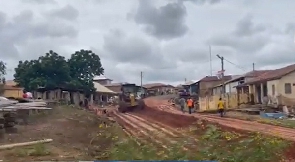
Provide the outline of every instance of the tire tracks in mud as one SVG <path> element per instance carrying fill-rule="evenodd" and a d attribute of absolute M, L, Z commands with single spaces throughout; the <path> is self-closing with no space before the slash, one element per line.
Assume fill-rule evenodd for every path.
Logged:
<path fill-rule="evenodd" d="M 129 113 L 119 113 L 118 111 L 114 111 L 113 114 L 114 117 L 120 125 L 124 128 L 126 132 L 140 141 L 139 143 L 147 144 L 151 144 L 156 147 L 159 148 L 169 149 L 171 145 L 175 145 L 182 144 L 178 146 L 180 147 L 184 150 L 195 148 L 196 146 L 194 143 L 198 140 L 196 140 L 192 137 L 190 137 L 186 134 L 177 129 L 174 128 L 166 125 L 158 121 L 155 121 L 150 119 L 144 118 L 135 114 Z"/>
<path fill-rule="evenodd" d="M 220 117 L 216 115 L 211 114 L 209 115 L 204 115 L 195 113 L 191 114 L 183 113 L 179 110 L 178 110 L 174 107 L 168 104 L 163 104 L 155 107 L 152 107 L 163 111 L 167 111 L 165 112 L 176 114 L 180 114 L 186 116 L 192 116 L 202 120 L 205 120 L 211 122 L 220 124 L 220 125 L 232 128 L 239 130 L 243 130 L 253 132 L 258 132 L 269 135 L 274 136 L 293 141 L 295 141 L 295 129 L 265 124 L 253 121 L 249 121 L 237 119 L 225 117 Z"/>

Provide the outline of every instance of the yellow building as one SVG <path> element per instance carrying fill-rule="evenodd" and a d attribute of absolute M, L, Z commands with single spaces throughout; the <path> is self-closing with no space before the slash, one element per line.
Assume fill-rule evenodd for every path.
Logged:
<path fill-rule="evenodd" d="M 262 103 L 266 101 L 270 104 L 281 105 L 294 106 L 295 104 L 295 64 L 278 69 L 274 70 L 270 70 L 270 71 L 246 83 L 245 84 L 249 86 L 249 90 L 252 95 L 253 93 L 253 98 L 255 103 Z"/>
<path fill-rule="evenodd" d="M 7 98 L 21 98 L 23 94 L 23 88 L 12 86 L 8 85 L 4 85 L 4 87 L 3 96 Z"/>

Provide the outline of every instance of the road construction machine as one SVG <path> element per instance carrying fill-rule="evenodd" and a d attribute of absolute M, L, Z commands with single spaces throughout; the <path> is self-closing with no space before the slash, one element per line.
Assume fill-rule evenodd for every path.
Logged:
<path fill-rule="evenodd" d="M 141 92 L 141 87 L 134 84 L 123 84 L 121 88 L 121 93 L 119 96 L 119 103 L 118 111 L 122 113 L 129 112 L 137 109 L 140 110 L 144 109 L 146 105 L 143 99 L 143 95 L 144 96 Z"/>

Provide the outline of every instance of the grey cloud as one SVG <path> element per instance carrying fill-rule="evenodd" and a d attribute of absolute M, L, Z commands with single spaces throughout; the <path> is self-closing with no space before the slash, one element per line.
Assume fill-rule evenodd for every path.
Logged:
<path fill-rule="evenodd" d="M 108 52 L 107 58 L 108 57 L 119 62 L 125 63 L 142 64 L 149 66 L 165 66 L 166 62 L 163 57 L 160 53 L 157 53 L 157 47 L 153 46 L 147 41 L 139 37 L 133 36 L 127 36 L 126 34 L 119 30 L 111 30 L 108 34 L 104 36 L 104 44 L 103 46 L 104 50 Z"/>
<path fill-rule="evenodd" d="M 78 34 L 78 30 L 73 27 L 74 26 L 63 24 L 57 24 L 42 23 L 35 25 L 31 27 L 32 33 L 31 31 L 32 36 L 39 37 L 68 37 L 73 38 L 77 36 Z"/>
<path fill-rule="evenodd" d="M 14 22 L 21 23 L 27 23 L 32 21 L 33 19 L 34 13 L 32 11 L 28 10 L 23 10 L 25 11 L 21 11 L 19 15 L 15 16 L 13 19 Z"/>
<path fill-rule="evenodd" d="M 54 0 L 22 0 L 22 2 L 36 4 L 55 4 L 58 3 Z"/>
<path fill-rule="evenodd" d="M 242 19 L 237 22 L 236 28 L 234 32 L 237 36 L 251 36 L 264 31 L 266 30 L 266 28 L 265 26 L 261 24 L 257 25 L 254 24 L 252 20 L 253 18 L 254 17 L 250 15 L 246 15 L 246 16 L 242 18 Z"/>
<path fill-rule="evenodd" d="M 0 11 L 0 28 L 4 26 L 6 22 L 6 14 Z"/>
<path fill-rule="evenodd" d="M 295 23 L 287 23 L 284 31 L 285 34 L 292 34 L 292 37 L 295 33 Z"/>
<path fill-rule="evenodd" d="M 58 18 L 59 18 L 72 21 L 77 19 L 79 15 L 79 11 L 77 9 L 70 5 L 69 5 L 62 7 L 63 8 L 53 10 L 48 13 L 47 15 L 51 17 Z"/>
<path fill-rule="evenodd" d="M 78 31 L 72 26 L 66 24 L 58 23 L 53 21 L 49 22 L 36 23 L 33 21 L 34 17 L 34 13 L 30 11 L 27 10 L 20 12 L 20 14 L 12 18 L 11 21 L 6 21 L 5 14 L 0 14 L 2 18 L 0 20 L 0 41 L 2 49 L 1 58 L 15 58 L 15 59 L 19 58 L 19 53 L 18 48 L 26 44 L 28 40 L 33 41 L 34 39 L 38 39 L 46 37 L 51 38 L 72 38 L 77 36 Z"/>
<path fill-rule="evenodd" d="M 194 3 L 200 5 L 202 5 L 206 3 L 211 4 L 216 4 L 221 2 L 221 0 L 178 0 L 181 1 L 186 2 L 186 1 Z"/>
<path fill-rule="evenodd" d="M 169 3 L 166 5 L 159 8 L 155 8 L 155 7 L 151 5 L 149 1 L 141 0 L 140 0 L 138 8 L 136 13 L 134 17 L 135 22 L 137 23 L 145 26 L 145 31 L 159 39 L 171 39 L 175 38 L 180 37 L 187 33 L 188 29 L 188 28 L 185 23 L 186 12 L 186 8 L 182 2 Z"/>
<path fill-rule="evenodd" d="M 260 36 L 248 38 L 243 38 L 234 36 L 230 34 L 231 35 L 221 35 L 213 37 L 209 40 L 209 41 L 211 45 L 220 46 L 231 47 L 239 52 L 251 53 L 256 52 L 263 48 L 263 47 L 269 43 L 269 38 L 268 38 L 264 36 Z"/>
<path fill-rule="evenodd" d="M 161 81 L 164 82 L 171 82 L 179 80 L 184 80 L 185 76 L 185 73 L 184 73 L 177 71 L 177 69 L 173 68 L 175 69 L 158 69 L 155 73 L 155 70 L 148 70 L 143 72 L 143 79 L 144 81 L 153 82 Z"/>
<path fill-rule="evenodd" d="M 255 59 L 260 61 L 258 63 L 264 66 L 280 64 L 293 63 L 294 63 L 294 60 L 290 58 L 294 58 L 294 53 L 295 47 L 294 49 L 294 44 L 290 42 L 290 43 L 285 44 L 281 44 L 277 45 L 274 44 L 271 46 L 266 47 L 267 50 L 255 55 Z"/>
<path fill-rule="evenodd" d="M 270 39 L 269 38 L 269 33 L 265 34 L 262 32 L 266 32 L 266 28 L 263 24 L 257 25 L 252 22 L 253 17 L 249 15 L 247 15 L 238 21 L 235 27 L 235 29 L 227 34 L 219 35 L 214 36 L 210 38 L 208 42 L 212 45 L 230 47 L 236 50 L 240 53 L 242 53 L 240 52 L 252 54 L 250 53 L 256 52 L 260 50 L 269 43 Z"/>

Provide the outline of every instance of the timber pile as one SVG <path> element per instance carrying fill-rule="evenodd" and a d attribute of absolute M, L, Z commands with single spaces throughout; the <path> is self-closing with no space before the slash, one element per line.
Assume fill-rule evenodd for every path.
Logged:
<path fill-rule="evenodd" d="M 52 109 L 47 107 L 47 103 L 42 100 L 40 101 L 32 100 L 25 102 L 21 102 L 21 103 L 16 101 L 10 100 L 8 101 L 3 102 L 5 103 L 0 104 L 0 129 L 5 128 L 14 127 L 18 118 L 22 119 L 25 124 L 27 124 L 27 121 L 28 117 L 32 112 L 33 111 L 48 110 Z"/>

